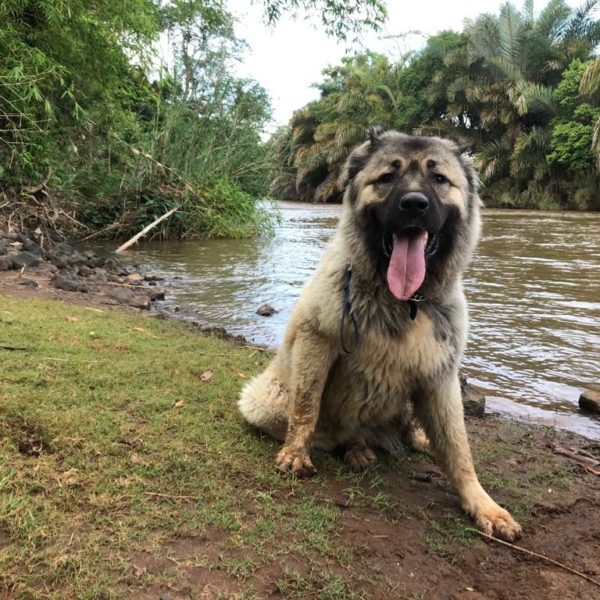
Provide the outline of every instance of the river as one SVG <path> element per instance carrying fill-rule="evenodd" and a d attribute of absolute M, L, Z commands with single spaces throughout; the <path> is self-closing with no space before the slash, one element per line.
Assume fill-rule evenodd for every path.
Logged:
<path fill-rule="evenodd" d="M 487 409 L 534 423 L 554 425 L 600 440 L 600 419 L 580 414 L 577 407 L 580 388 L 600 386 L 600 214 L 485 210 L 482 241 L 464 282 L 470 306 L 471 330 L 463 366 L 469 380 L 486 389 Z M 142 243 L 126 255 L 129 262 L 142 264 L 168 278 L 169 302 L 193 307 L 207 325 L 221 326 L 256 343 L 274 346 L 280 342 L 288 316 L 304 282 L 310 277 L 336 225 L 342 207 L 286 202 L 280 203 L 281 221 L 273 237 L 261 239 L 154 243 Z M 260 317 L 254 311 L 265 302 L 280 311 L 272 317 Z"/>

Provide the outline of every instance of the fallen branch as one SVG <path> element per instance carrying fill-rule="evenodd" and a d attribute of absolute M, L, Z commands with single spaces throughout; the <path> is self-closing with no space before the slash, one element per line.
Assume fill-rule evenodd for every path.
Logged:
<path fill-rule="evenodd" d="M 28 349 L 24 347 L 20 347 L 5 345 L 0 345 L 0 349 L 4 350 L 13 351 L 25 351 Z"/>
<path fill-rule="evenodd" d="M 493 541 L 528 555 L 541 559 L 580 577 L 593 584 L 600 587 L 600 583 L 594 579 L 559 562 L 540 554 L 502 540 L 473 528 L 466 528 L 467 531 L 474 532 L 485 538 Z"/>
<path fill-rule="evenodd" d="M 124 251 L 137 241 L 139 239 L 147 233 L 154 227 L 177 211 L 180 206 L 176 206 L 144 228 L 144 229 L 134 236 L 129 240 L 116 249 L 115 253 L 120 253 Z"/>
<path fill-rule="evenodd" d="M 53 168 L 49 167 L 48 172 L 45 178 L 41 182 L 34 186 L 30 187 L 24 187 L 23 190 L 26 193 L 33 196 L 39 192 L 46 187 L 50 180 L 52 175 L 52 169 Z"/>

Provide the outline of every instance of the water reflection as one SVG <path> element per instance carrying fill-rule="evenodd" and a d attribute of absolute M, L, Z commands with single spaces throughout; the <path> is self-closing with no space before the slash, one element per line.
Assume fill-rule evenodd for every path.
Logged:
<path fill-rule="evenodd" d="M 589 436 L 600 437 L 600 421 L 579 414 L 576 405 L 580 387 L 600 386 L 600 215 L 575 213 L 566 214 L 507 211 L 485 211 L 483 237 L 473 264 L 466 277 L 466 288 L 470 303 L 471 333 L 465 364 L 467 373 L 489 392 L 488 405 L 497 411 L 573 429 Z M 340 211 L 340 206 L 317 206 L 294 203 L 281 203 L 282 222 L 273 238 L 258 240 L 218 240 L 207 242 L 143 243 L 128 255 L 128 260 L 149 265 L 151 269 L 168 275 L 172 300 L 195 307 L 207 324 L 222 326 L 255 342 L 276 346 L 281 339 L 287 318 L 304 282 L 309 278 L 335 228 Z M 280 311 L 270 319 L 256 315 L 255 309 L 266 301 Z"/>

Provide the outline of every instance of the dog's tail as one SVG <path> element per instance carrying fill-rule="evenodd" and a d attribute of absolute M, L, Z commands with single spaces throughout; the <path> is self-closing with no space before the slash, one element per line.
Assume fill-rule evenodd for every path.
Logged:
<path fill-rule="evenodd" d="M 259 375 L 246 384 L 242 390 L 238 402 L 238 408 L 245 419 L 251 424 L 266 432 L 274 438 L 282 441 L 285 437 L 287 426 L 288 397 L 285 388 L 277 378 L 273 377 L 268 370 Z"/>

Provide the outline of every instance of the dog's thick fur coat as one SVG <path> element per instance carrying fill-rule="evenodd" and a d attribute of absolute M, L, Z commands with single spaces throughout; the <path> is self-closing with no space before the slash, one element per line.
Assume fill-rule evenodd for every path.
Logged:
<path fill-rule="evenodd" d="M 463 505 L 483 531 L 511 541 L 520 535 L 521 527 L 482 488 L 475 473 L 465 429 L 458 373 L 459 364 L 467 336 L 467 307 L 461 279 L 479 237 L 480 221 L 476 173 L 457 143 L 447 139 L 408 136 L 394 131 L 374 132 L 369 140 L 355 149 L 347 161 L 339 183 L 345 191 L 343 214 L 337 230 L 312 279 L 306 284 L 291 316 L 282 345 L 269 367 L 243 389 L 238 406 L 247 421 L 285 443 L 276 458 L 279 468 L 302 477 L 315 473 L 309 449 L 345 447 L 345 461 L 352 469 L 366 468 L 377 459 L 370 446 L 391 447 L 401 439 L 434 455 L 457 490 Z M 416 289 L 424 299 L 411 319 L 410 305 Z M 354 337 L 350 312 L 355 316 L 359 331 Z M 348 346 L 355 346 L 350 354 L 344 351 Z M 351 307 L 343 308 L 347 299 Z"/>

